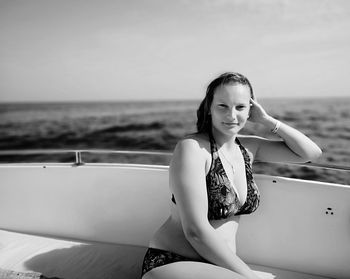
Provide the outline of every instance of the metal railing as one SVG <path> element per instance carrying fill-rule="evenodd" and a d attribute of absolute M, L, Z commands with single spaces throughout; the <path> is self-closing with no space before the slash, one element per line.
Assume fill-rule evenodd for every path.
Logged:
<path fill-rule="evenodd" d="M 113 154 L 136 155 L 145 155 L 162 156 L 166 156 L 171 157 L 173 153 L 169 152 L 157 151 L 133 150 L 120 150 L 98 149 L 81 149 L 77 150 L 73 149 L 32 149 L 28 150 L 4 150 L 0 151 L 0 156 L 18 156 L 35 155 L 70 154 L 75 154 L 75 162 L 73 162 L 73 165 L 78 166 L 84 165 L 85 163 L 82 158 L 84 153 L 87 154 Z M 10 164 L 16 164 L 15 162 Z"/>
<path fill-rule="evenodd" d="M 83 154 L 112 154 L 135 155 L 143 155 L 162 156 L 166 156 L 171 157 L 173 152 L 159 151 L 131 150 L 120 150 L 98 149 L 77 149 L 79 150 L 71 149 L 29 149 L 25 150 L 0 150 L 0 156 L 7 156 L 36 155 L 62 154 L 68 154 L 70 153 L 75 154 L 75 162 L 71 162 L 76 166 L 80 166 L 86 164 L 83 160 Z M 261 163 L 265 163 L 277 165 L 290 165 L 310 167 L 337 170 L 344 171 L 350 171 L 350 166 L 337 165 L 321 163 L 314 163 L 310 162 L 306 163 L 286 163 L 264 162 L 258 162 Z M 16 164 L 15 162 L 10 164 Z"/>

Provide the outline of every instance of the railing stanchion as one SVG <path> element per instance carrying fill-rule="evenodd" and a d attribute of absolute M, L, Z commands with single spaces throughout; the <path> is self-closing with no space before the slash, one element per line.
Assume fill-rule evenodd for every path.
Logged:
<path fill-rule="evenodd" d="M 83 165 L 82 159 L 81 156 L 81 151 L 77 150 L 75 152 L 75 160 L 76 158 L 75 162 L 75 166 Z"/>

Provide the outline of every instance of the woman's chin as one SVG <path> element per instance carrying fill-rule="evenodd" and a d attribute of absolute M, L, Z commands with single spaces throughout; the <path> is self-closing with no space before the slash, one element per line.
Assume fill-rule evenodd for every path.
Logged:
<path fill-rule="evenodd" d="M 224 126 L 221 130 L 220 132 L 224 135 L 232 137 L 233 136 L 237 135 L 238 133 L 241 129 L 241 127 L 237 125 L 236 126 L 230 127 Z"/>

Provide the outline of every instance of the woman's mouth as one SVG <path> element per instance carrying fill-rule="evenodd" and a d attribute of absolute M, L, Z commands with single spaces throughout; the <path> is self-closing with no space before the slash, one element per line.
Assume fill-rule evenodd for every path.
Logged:
<path fill-rule="evenodd" d="M 223 122 L 224 125 L 231 128 L 234 127 L 238 126 L 239 124 L 235 122 Z"/>

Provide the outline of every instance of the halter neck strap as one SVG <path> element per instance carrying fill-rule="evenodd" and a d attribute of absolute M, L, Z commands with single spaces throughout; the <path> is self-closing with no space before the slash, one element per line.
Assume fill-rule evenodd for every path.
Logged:
<path fill-rule="evenodd" d="M 211 150 L 212 154 L 214 152 L 218 152 L 218 149 L 217 144 L 211 131 L 208 133 L 210 142 Z M 235 139 L 236 144 L 237 143 L 241 150 L 242 152 L 242 147 L 245 151 L 245 149 L 242 145 L 237 137 Z"/>

